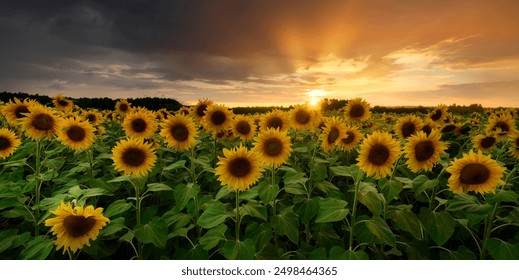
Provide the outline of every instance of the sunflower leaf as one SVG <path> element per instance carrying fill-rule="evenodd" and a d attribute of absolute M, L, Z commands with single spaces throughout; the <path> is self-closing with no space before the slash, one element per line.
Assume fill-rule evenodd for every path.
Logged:
<path fill-rule="evenodd" d="M 261 181 L 258 185 L 258 193 L 261 200 L 265 203 L 269 203 L 273 201 L 277 196 L 280 190 L 278 184 L 271 185 L 273 184 L 270 183 L 265 181 Z"/>
<path fill-rule="evenodd" d="M 159 248 L 165 248 L 166 245 L 168 228 L 166 222 L 162 218 L 156 217 L 148 223 L 143 225 L 137 225 L 134 231 L 135 237 L 141 242 L 146 244 L 151 243 Z"/>
<path fill-rule="evenodd" d="M 346 201 L 334 198 L 324 198 L 319 201 L 319 209 L 318 214 L 316 219 L 316 223 L 322 223 L 333 222 L 342 220 L 346 217 L 350 210 L 344 207 L 348 204 Z"/>
<path fill-rule="evenodd" d="M 369 260 L 367 253 L 361 250 L 357 251 L 350 250 L 346 250 L 341 247 L 337 246 L 335 246 L 330 249 L 329 255 L 329 259 L 334 260 Z"/>
<path fill-rule="evenodd" d="M 255 252 L 255 248 L 254 241 L 250 239 L 243 240 L 245 241 L 233 240 L 227 241 L 224 246 L 224 251 L 223 253 L 226 258 L 230 260 L 252 260 L 254 256 Z"/>
<path fill-rule="evenodd" d="M 439 246 L 441 246 L 450 239 L 454 232 L 456 222 L 449 213 L 445 211 L 437 212 L 433 212 L 426 208 L 422 208 L 420 211 L 419 218 L 426 230 L 429 235 L 435 243 Z"/>
<path fill-rule="evenodd" d="M 515 247 L 511 244 L 500 239 L 494 238 L 490 238 L 487 242 L 486 247 L 490 254 L 494 260 L 516 260 L 519 256 L 519 252 L 516 247 Z"/>
<path fill-rule="evenodd" d="M 278 235 L 286 235 L 292 243 L 298 244 L 299 238 L 299 219 L 297 215 L 293 212 L 291 207 L 289 207 L 284 209 L 277 215 L 271 217 L 271 224 L 273 228 Z"/>
<path fill-rule="evenodd" d="M 226 240 L 225 233 L 227 231 L 227 227 L 224 223 L 220 225 L 207 231 L 199 240 L 200 245 L 206 250 L 209 250 L 217 246 L 220 241 L 225 240 Z"/>
<path fill-rule="evenodd" d="M 175 187 L 173 195 L 179 209 L 180 210 L 184 209 L 190 200 L 197 196 L 200 191 L 200 186 L 196 184 L 190 183 L 186 184 L 188 185 L 180 184 Z"/>
<path fill-rule="evenodd" d="M 197 222 L 202 228 L 209 229 L 217 226 L 223 223 L 229 216 L 226 211 L 225 206 L 222 202 L 217 202 L 205 210 L 199 218 Z"/>
<path fill-rule="evenodd" d="M 185 165 L 186 161 L 184 160 L 180 160 L 162 169 L 163 171 L 167 171 L 176 169 L 181 168 L 186 168 Z"/>
<path fill-rule="evenodd" d="M 163 183 L 152 183 L 147 185 L 147 191 L 155 192 L 164 191 L 173 191 L 173 189 L 169 186 Z"/>
<path fill-rule="evenodd" d="M 365 223 L 365 224 L 367 228 L 378 240 L 382 244 L 387 244 L 392 246 L 396 246 L 396 238 L 395 236 L 389 227 L 383 219 L 379 217 L 374 217 L 371 219 L 362 221 Z"/>
<path fill-rule="evenodd" d="M 117 200 L 110 204 L 104 213 L 104 216 L 109 218 L 114 216 L 125 212 L 131 208 L 133 204 L 127 202 L 123 199 L 120 200 Z"/>
<path fill-rule="evenodd" d="M 22 259 L 27 260 L 42 260 L 46 259 L 54 247 L 54 243 L 53 241 L 42 236 L 39 236 L 28 242 L 26 247 L 22 251 L 20 255 Z"/>
<path fill-rule="evenodd" d="M 416 214 L 411 211 L 410 207 L 406 207 L 406 208 L 399 210 L 391 212 L 390 216 L 393 224 L 395 228 L 406 231 L 412 234 L 415 238 L 419 240 L 423 239 L 422 228 L 421 223 Z"/>

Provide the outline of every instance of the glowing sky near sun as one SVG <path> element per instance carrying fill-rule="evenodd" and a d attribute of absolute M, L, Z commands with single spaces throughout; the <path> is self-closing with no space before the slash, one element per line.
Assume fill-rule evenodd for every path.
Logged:
<path fill-rule="evenodd" d="M 52 96 L 58 92 L 71 97 L 105 97 L 120 98 L 153 96 L 174 98 L 185 104 L 194 104 L 198 99 L 207 98 L 229 106 L 288 105 L 305 102 L 316 103 L 322 98 L 348 99 L 361 96 L 372 105 L 407 105 L 468 104 L 479 103 L 487 107 L 503 106 L 519 108 L 519 1 L 507 0 L 413 1 L 409 0 L 389 1 L 294 1 L 237 1 L 125 1 L 115 4 L 107 2 L 43 2 L 35 1 L 12 1 L 0 9 L 0 35 L 3 39 L 0 45 L 0 91 L 38 93 Z"/>

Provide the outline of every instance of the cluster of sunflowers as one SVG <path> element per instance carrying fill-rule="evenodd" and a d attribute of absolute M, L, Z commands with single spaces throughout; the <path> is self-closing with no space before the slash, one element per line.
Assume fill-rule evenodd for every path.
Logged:
<path fill-rule="evenodd" d="M 2 106 L 1 111 L 4 118 L 0 132 L 0 159 L 4 160 L 13 155 L 24 139 L 36 142 L 36 174 L 38 170 L 40 155 L 40 143 L 45 140 L 57 140 L 67 147 L 77 152 L 86 152 L 90 158 L 94 156 L 90 150 L 95 141 L 116 123 L 122 127 L 124 135 L 112 149 L 113 168 L 122 174 L 137 178 L 145 178 L 150 173 L 157 161 L 156 149 L 164 146 L 176 152 L 194 151 L 200 142 L 200 134 L 210 134 L 215 142 L 239 138 L 235 146 L 216 151 L 218 161 L 214 167 L 216 178 L 222 185 L 237 192 L 248 190 L 269 168 L 272 175 L 291 157 L 293 144 L 301 139 L 300 134 L 311 134 L 314 141 L 319 142 L 323 152 L 342 152 L 356 155 L 356 164 L 367 176 L 378 179 L 392 175 L 399 161 L 405 157 L 407 168 L 415 173 L 432 170 L 446 155 L 449 146 L 448 135 L 460 135 L 469 133 L 464 124 L 482 122 L 481 116 L 477 115 L 470 119 L 450 114 L 445 105 L 439 105 L 426 115 L 411 115 L 399 116 L 391 114 L 373 115 L 367 102 L 360 98 L 350 100 L 342 112 L 333 112 L 327 116 L 306 104 L 293 106 L 289 111 L 274 110 L 262 115 L 236 115 L 228 108 L 206 99 L 200 100 L 193 107 L 185 107 L 176 112 L 161 110 L 156 112 L 133 106 L 125 100 L 118 100 L 114 111 L 84 110 L 74 106 L 73 102 L 59 94 L 54 97 L 54 108 L 40 104 L 32 100 L 14 100 Z M 451 174 L 447 184 L 453 193 L 494 193 L 497 187 L 505 182 L 501 179 L 506 169 L 488 153 L 499 143 L 506 141 L 506 146 L 512 158 L 519 159 L 519 135 L 516 128 L 516 112 L 511 110 L 490 113 L 483 131 L 472 132 L 472 149 L 451 160 L 445 171 Z M 57 237 L 57 249 L 76 251 L 97 238 L 99 232 L 110 220 L 102 215 L 103 208 L 85 207 L 62 202 L 53 213 L 56 217 L 47 219 L 45 223 Z M 36 205 L 40 201 L 39 184 L 37 188 Z"/>

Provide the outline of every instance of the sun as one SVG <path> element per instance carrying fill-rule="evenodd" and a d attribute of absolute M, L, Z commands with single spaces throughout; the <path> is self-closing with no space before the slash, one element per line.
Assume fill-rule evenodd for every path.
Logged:
<path fill-rule="evenodd" d="M 319 98 L 315 97 L 311 97 L 309 103 L 312 106 L 317 106 L 319 104 L 320 100 Z"/>
<path fill-rule="evenodd" d="M 308 103 L 312 106 L 317 106 L 320 102 L 322 98 L 328 94 L 329 93 L 324 90 L 316 89 L 314 89 L 305 93 L 309 98 Z"/>

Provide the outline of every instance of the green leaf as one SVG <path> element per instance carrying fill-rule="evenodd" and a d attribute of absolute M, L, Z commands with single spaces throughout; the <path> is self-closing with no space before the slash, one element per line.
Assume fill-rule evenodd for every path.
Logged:
<path fill-rule="evenodd" d="M 6 250 L 11 247 L 13 242 L 18 238 L 16 229 L 12 228 L 12 229 L 5 230 L 1 232 L 0 233 L 0 253 Z"/>
<path fill-rule="evenodd" d="M 352 170 L 351 167 L 347 166 L 334 166 L 330 167 L 330 169 L 335 176 L 340 176 L 351 177 L 353 178 Z"/>
<path fill-rule="evenodd" d="M 429 189 L 431 189 L 438 185 L 439 181 L 436 179 L 430 180 L 424 175 L 418 175 L 413 182 L 414 187 L 414 191 L 416 195 L 420 194 L 424 192 Z"/>
<path fill-rule="evenodd" d="M 232 260 L 253 260 L 255 253 L 255 248 L 254 241 L 250 239 L 243 240 L 245 241 L 233 240 L 227 241 L 224 247 L 224 255 L 227 259 Z"/>
<path fill-rule="evenodd" d="M 493 204 L 503 202 L 510 202 L 517 203 L 518 198 L 519 196 L 515 191 L 511 190 L 506 190 L 500 189 L 495 195 L 489 196 L 488 202 Z"/>
<path fill-rule="evenodd" d="M 296 198 L 294 204 L 294 209 L 293 207 L 294 212 L 298 215 L 302 222 L 306 223 L 308 222 L 318 214 L 319 210 L 319 199 L 316 197 L 310 199 L 306 197 L 302 197 L 304 198 Z"/>
<path fill-rule="evenodd" d="M 42 236 L 39 236 L 28 242 L 26 247 L 22 251 L 20 255 L 23 260 L 42 260 L 46 259 L 54 247 L 54 243 L 53 241 Z"/>
<path fill-rule="evenodd" d="M 168 171 L 180 168 L 186 168 L 185 163 L 187 162 L 184 160 L 180 160 L 168 166 L 163 168 L 163 171 Z"/>
<path fill-rule="evenodd" d="M 199 240 L 200 245 L 206 250 L 210 250 L 218 245 L 220 241 L 225 240 L 226 240 L 225 233 L 227 231 L 227 227 L 224 223 L 220 225 L 207 231 Z"/>
<path fill-rule="evenodd" d="M 167 234 L 168 230 L 166 222 L 162 218 L 156 217 L 148 223 L 143 225 L 137 225 L 134 231 L 135 237 L 141 242 L 145 244 L 152 243 L 159 248 L 165 248 L 167 239 Z"/>
<path fill-rule="evenodd" d="M 321 181 L 323 182 L 318 182 L 317 185 L 318 189 L 327 194 L 333 191 L 340 191 L 339 188 L 332 183 L 328 181 Z"/>
<path fill-rule="evenodd" d="M 245 232 L 245 239 L 250 238 L 248 239 L 255 240 L 257 250 L 260 251 L 266 246 L 267 246 L 272 239 L 273 235 L 273 229 L 269 223 L 264 223 L 260 224 L 256 222 L 248 223 Z"/>
<path fill-rule="evenodd" d="M 267 221 L 267 212 L 266 207 L 259 202 L 254 200 L 251 200 L 247 202 L 249 203 L 240 206 L 240 212 L 242 216 L 250 215 L 252 217 L 256 217 L 261 219 L 265 221 Z"/>
<path fill-rule="evenodd" d="M 42 165 L 47 168 L 49 169 L 58 170 L 62 168 L 65 162 L 65 158 L 57 157 L 58 158 L 47 159 L 43 161 L 42 160 Z"/>
<path fill-rule="evenodd" d="M 190 200 L 196 197 L 200 191 L 200 186 L 196 184 L 190 183 L 186 185 L 182 184 L 178 185 L 175 187 L 173 195 L 179 209 L 180 210 L 184 209 Z"/>
<path fill-rule="evenodd" d="M 125 200 L 121 199 L 122 200 L 117 200 L 110 204 L 104 213 L 104 217 L 105 216 L 109 218 L 114 216 L 125 212 L 131 208 L 133 204 L 125 202 Z"/>
<path fill-rule="evenodd" d="M 221 187 L 216 195 L 215 200 L 220 200 L 224 197 L 226 197 L 226 196 L 231 194 L 233 192 L 226 187 L 222 187 L 222 189 Z"/>
<path fill-rule="evenodd" d="M 390 216 L 392 220 L 393 225 L 398 229 L 406 231 L 412 234 L 415 238 L 419 240 L 423 239 L 422 228 L 421 223 L 416 214 L 411 211 L 409 206 L 403 209 L 391 212 Z"/>
<path fill-rule="evenodd" d="M 321 247 L 322 248 L 317 248 L 311 251 L 309 255 L 309 260 L 326 260 L 330 259 L 327 256 L 327 251 L 326 249 Z"/>
<path fill-rule="evenodd" d="M 109 183 L 126 182 L 131 182 L 131 178 L 133 178 L 129 175 L 121 175 L 123 176 L 116 177 L 106 182 Z"/>
<path fill-rule="evenodd" d="M 307 191 L 305 187 L 305 184 L 308 179 L 305 173 L 301 172 L 297 173 L 286 173 L 283 179 L 285 185 L 284 186 L 284 191 L 288 193 L 297 195 L 306 194 Z"/>
<path fill-rule="evenodd" d="M 346 250 L 341 247 L 337 246 L 335 246 L 330 249 L 329 258 L 329 259 L 334 260 L 369 260 L 367 253 L 361 250 L 357 251 L 350 250 Z"/>
<path fill-rule="evenodd" d="M 403 185 L 401 181 L 397 180 L 387 180 L 386 178 L 382 178 L 379 182 L 379 186 L 382 191 L 383 194 L 385 199 L 388 203 L 392 200 L 397 197 L 399 193 L 403 190 Z"/>
<path fill-rule="evenodd" d="M 1 163 L 0 164 L 4 165 L 4 168 L 18 167 L 22 167 L 25 166 L 27 159 L 28 158 L 24 158 L 22 159 L 9 161 Z"/>
<path fill-rule="evenodd" d="M 292 243 L 298 244 L 299 238 L 299 220 L 297 215 L 293 212 L 291 207 L 289 207 L 284 209 L 278 214 L 271 217 L 271 224 L 276 233 L 281 236 L 286 235 Z"/>
<path fill-rule="evenodd" d="M 442 246 L 446 242 L 447 242 L 454 232 L 455 226 L 455 221 L 449 213 L 445 211 L 437 212 L 433 212 L 426 208 L 422 208 L 420 211 L 419 217 L 426 230 L 429 235 L 438 246 Z"/>
<path fill-rule="evenodd" d="M 277 184 L 272 185 L 272 184 L 265 181 L 261 181 L 258 185 L 258 193 L 261 200 L 265 203 L 269 203 L 273 201 L 277 196 L 280 190 L 279 185 Z"/>
<path fill-rule="evenodd" d="M 97 188 L 104 189 L 107 193 L 111 193 L 115 192 L 118 188 L 117 186 L 114 186 L 107 183 L 100 179 L 89 180 L 88 184 L 90 187 L 91 188 Z"/>
<path fill-rule="evenodd" d="M 349 209 L 346 209 L 347 202 L 346 201 L 334 198 L 324 198 L 319 201 L 319 211 L 316 219 L 316 223 L 320 223 L 333 222 L 342 220 L 346 217 L 349 212 Z"/>
<path fill-rule="evenodd" d="M 204 211 L 198 220 L 198 224 L 203 228 L 208 229 L 215 227 L 223 223 L 229 217 L 225 208 L 224 204 L 220 202 L 216 202 Z"/>
<path fill-rule="evenodd" d="M 83 196 L 84 198 L 101 196 L 102 195 L 112 195 L 105 190 L 106 189 L 96 188 L 92 188 L 90 189 L 86 189 L 81 192 L 83 192 Z"/>
<path fill-rule="evenodd" d="M 169 186 L 163 183 L 152 183 L 147 185 L 147 191 L 153 192 L 168 191 L 173 191 L 173 189 Z"/>
<path fill-rule="evenodd" d="M 477 215 L 487 215 L 492 210 L 493 206 L 489 204 L 480 204 L 477 197 L 465 194 L 454 194 L 454 196 L 449 200 L 447 205 L 446 210 L 452 212 L 456 211 L 460 211 L 464 213 L 469 213 Z"/>
<path fill-rule="evenodd" d="M 372 219 L 363 221 L 370 232 L 383 244 L 387 244 L 392 246 L 396 246 L 396 238 L 395 236 L 389 227 L 383 219 L 379 217 L 373 217 Z"/>
<path fill-rule="evenodd" d="M 106 236 L 114 234 L 125 228 L 124 221 L 125 223 L 125 218 L 123 217 L 118 217 L 118 218 L 111 220 L 110 221 L 106 227 L 101 230 L 99 234 L 102 236 Z"/>
<path fill-rule="evenodd" d="M 384 202 L 382 196 L 378 192 L 376 188 L 369 184 L 360 183 L 362 184 L 359 190 L 358 197 L 359 201 L 371 211 L 375 215 L 379 215 L 383 212 Z"/>
<path fill-rule="evenodd" d="M 511 244 L 500 239 L 496 238 L 490 238 L 487 242 L 486 247 L 488 251 L 494 260 L 517 260 L 519 257 L 519 253 L 517 249 Z"/>
<path fill-rule="evenodd" d="M 322 163 L 318 163 L 311 166 L 311 178 L 314 182 L 318 182 L 324 180 L 327 176 L 327 169 L 326 165 Z"/>

